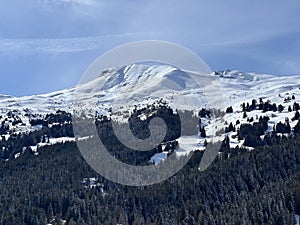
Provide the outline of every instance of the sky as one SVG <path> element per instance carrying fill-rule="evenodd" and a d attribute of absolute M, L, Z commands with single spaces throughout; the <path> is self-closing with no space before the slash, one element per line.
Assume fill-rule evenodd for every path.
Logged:
<path fill-rule="evenodd" d="M 216 0 L 188 0 L 184 1 L 166 0 L 55 0 L 2 0 L 0 4 L 0 94 L 20 96 L 45 93 L 71 87 L 79 83 L 80 79 L 87 68 L 96 58 L 113 48 L 129 42 L 145 40 L 161 40 L 173 42 L 188 48 L 200 56 L 209 66 L 212 70 L 237 69 L 241 71 L 285 75 L 300 74 L 300 0 L 283 1 L 279 0 L 253 0 L 249 1 L 231 0 L 222 1 Z"/>

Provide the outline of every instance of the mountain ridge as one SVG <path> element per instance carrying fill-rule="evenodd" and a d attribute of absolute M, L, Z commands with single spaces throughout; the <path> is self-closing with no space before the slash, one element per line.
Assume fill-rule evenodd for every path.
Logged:
<path fill-rule="evenodd" d="M 22 132 L 31 127 L 30 123 L 31 117 L 30 115 L 37 114 L 41 116 L 61 110 L 72 113 L 78 96 L 88 107 L 94 107 L 92 112 L 96 111 L 98 114 L 107 115 L 111 114 L 112 104 L 123 103 L 128 104 L 121 104 L 123 111 L 132 110 L 134 107 L 141 108 L 161 99 L 165 101 L 175 110 L 177 106 L 190 109 L 191 104 L 186 104 L 182 101 L 174 102 L 178 96 L 191 99 L 198 110 L 208 105 L 205 101 L 205 89 L 201 89 L 197 83 L 189 77 L 189 73 L 168 65 L 156 65 L 134 64 L 122 67 L 111 68 L 102 72 L 95 80 L 66 89 L 45 94 L 19 97 L 0 95 L 0 115 L 5 116 L 10 112 L 19 117 L 27 125 L 18 127 L 18 130 Z M 234 111 L 240 110 L 240 105 L 245 102 L 261 98 L 272 102 L 279 103 L 283 102 L 288 96 L 295 95 L 299 100 L 300 96 L 300 76 L 287 76 L 289 77 L 261 74 L 249 73 L 245 73 L 235 70 L 226 70 L 222 71 L 217 71 L 211 74 L 195 74 L 204 79 L 209 79 L 211 87 L 218 88 L 223 98 L 224 104 L 223 106 L 216 104 L 212 106 L 224 111 L 228 107 L 233 105 Z"/>
<path fill-rule="evenodd" d="M 126 89 L 129 85 L 131 89 L 135 88 L 141 92 L 147 91 L 154 93 L 158 90 L 152 89 L 157 85 L 162 85 L 158 88 L 164 88 L 166 84 L 162 82 L 164 78 L 170 81 L 166 87 L 168 90 L 172 89 L 183 90 L 190 87 L 184 84 L 188 81 L 183 79 L 186 72 L 182 71 L 177 68 L 166 65 L 152 66 L 140 64 L 134 64 L 120 68 L 115 68 L 109 69 L 101 73 L 95 80 L 91 81 L 93 87 L 88 86 L 84 89 L 82 88 L 88 96 L 86 97 L 100 96 L 102 97 L 107 96 L 104 102 L 109 100 L 106 92 L 113 93 L 110 95 L 118 94 L 121 89 Z M 207 76 L 213 75 L 217 80 L 218 84 L 223 91 L 224 95 L 228 95 L 228 89 L 238 89 L 245 90 L 251 88 L 256 91 L 270 89 L 274 95 L 274 88 L 279 88 L 281 93 L 282 92 L 289 89 L 294 89 L 300 86 L 296 84 L 300 82 L 299 76 L 287 76 L 279 76 L 263 74 L 246 73 L 235 70 L 226 70 L 222 71 L 216 71 Z M 56 105 L 56 104 L 65 109 L 68 110 L 73 96 L 76 91 L 78 86 L 84 86 L 88 84 L 80 84 L 76 86 L 66 89 L 43 94 L 16 97 L 3 94 L 0 94 L 0 108 L 13 108 L 14 102 L 18 108 L 23 107 L 27 107 L 38 108 L 43 105 L 47 108 L 51 108 L 51 104 Z M 272 87 L 267 86 L 254 88 L 255 85 L 262 85 L 263 82 L 270 83 Z M 104 85 L 101 90 L 97 89 L 100 85 Z M 35 100 L 39 107 L 34 107 Z M 234 97 L 234 92 L 230 94 Z M 288 80 L 293 80 L 292 82 L 288 82 Z M 48 98 L 49 102 L 45 102 Z M 179 78 L 179 75 L 184 76 Z M 162 94 L 158 92 L 157 95 Z M 267 96 L 269 94 L 262 94 Z"/>

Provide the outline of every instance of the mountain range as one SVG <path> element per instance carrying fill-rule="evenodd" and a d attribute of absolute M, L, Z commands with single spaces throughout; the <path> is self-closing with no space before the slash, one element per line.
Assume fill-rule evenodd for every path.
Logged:
<path fill-rule="evenodd" d="M 234 70 L 215 71 L 211 74 L 200 74 L 194 71 L 186 71 L 167 65 L 134 64 L 103 71 L 94 79 L 71 88 L 46 94 L 20 97 L 0 95 L 0 188 L 0 224 L 39 224 L 87 224 L 92 225 L 101 224 L 158 224 L 162 225 L 185 224 L 252 224 L 293 224 L 298 223 L 300 211 L 299 172 L 300 159 L 299 144 L 300 124 L 299 120 L 300 76 L 276 76 L 264 74 L 246 73 Z M 77 137 L 73 131 L 74 113 L 78 107 L 84 110 L 84 118 L 95 121 L 98 134 L 110 153 L 117 159 L 128 164 L 137 165 L 147 165 L 160 164 L 174 152 L 180 157 L 191 156 L 189 162 L 176 174 L 163 182 L 143 187 L 133 187 L 117 184 L 97 174 L 82 157 L 75 141 L 89 141 L 90 136 Z M 139 138 L 147 137 L 149 133 L 147 127 L 152 119 L 159 116 L 170 126 L 164 140 L 155 148 L 142 153 L 129 149 L 118 140 L 112 131 L 112 120 L 122 124 L 128 121 L 131 125 L 132 132 Z M 206 170 L 199 171 L 199 163 L 204 158 L 209 146 L 220 142 L 217 155 Z M 180 121 L 178 117 L 183 111 L 193 123 L 189 134 L 180 135 Z"/>

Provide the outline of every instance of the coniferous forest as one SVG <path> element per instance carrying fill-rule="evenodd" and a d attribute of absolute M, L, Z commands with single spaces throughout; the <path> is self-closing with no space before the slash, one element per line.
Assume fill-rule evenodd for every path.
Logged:
<path fill-rule="evenodd" d="M 1 141 L 1 147 L 9 150 L 1 152 L 0 175 L 0 224 L 38 225 L 43 224 L 88 224 L 92 225 L 113 224 L 133 225 L 142 224 L 161 224 L 212 225 L 243 224 L 247 225 L 266 224 L 274 225 L 295 224 L 295 215 L 300 215 L 300 142 L 299 121 L 293 132 L 288 135 L 277 135 L 284 129 L 289 129 L 280 124 L 275 127 L 275 131 L 261 139 L 257 139 L 266 129 L 267 117 L 263 117 L 251 125 L 244 125 L 240 127 L 237 135 L 239 139 L 244 139 L 252 149 L 241 147 L 230 148 L 228 135 L 224 140 L 218 156 L 207 170 L 201 172 L 197 169 L 204 152 L 195 151 L 190 160 L 180 172 L 162 183 L 143 187 L 131 187 L 114 183 L 98 175 L 83 159 L 74 141 L 40 147 L 38 156 L 28 149 L 19 157 L 14 160 L 13 156 L 21 146 L 29 146 L 39 142 L 40 137 L 54 137 L 72 136 L 70 115 L 61 111 L 56 114 L 48 115 L 45 120 L 40 121 L 34 120 L 30 122 L 34 124 L 44 123 L 44 129 Z M 160 147 L 156 148 L 145 154 L 134 154 L 124 147 L 117 141 L 112 133 L 110 119 L 101 117 L 96 120 L 98 132 L 102 139 L 106 140 L 111 152 L 120 160 L 137 165 L 147 164 L 151 155 L 161 151 Z M 177 115 L 168 107 L 154 109 L 158 115 L 164 118 L 169 129 L 165 140 L 169 145 L 170 150 L 176 148 L 177 144 L 175 140 L 180 134 L 177 122 Z M 136 111 L 130 119 L 132 130 L 143 137 L 148 135 L 146 130 L 148 120 L 142 121 L 136 119 L 140 112 Z M 209 111 L 203 110 L 199 113 L 200 118 L 209 116 Z M 185 112 L 193 121 L 196 117 L 189 112 Z M 54 121 L 56 126 L 47 127 Z M 226 113 L 232 113 L 231 108 Z M 230 130 L 234 129 L 231 123 Z"/>

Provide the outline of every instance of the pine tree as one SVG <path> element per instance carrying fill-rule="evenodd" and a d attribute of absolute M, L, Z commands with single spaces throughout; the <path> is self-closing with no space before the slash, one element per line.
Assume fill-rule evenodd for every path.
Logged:
<path fill-rule="evenodd" d="M 233 109 L 231 105 L 230 108 L 229 106 L 226 110 L 226 113 L 233 113 Z"/>
<path fill-rule="evenodd" d="M 298 120 L 298 122 L 294 128 L 294 133 L 299 134 L 300 134 L 300 120 Z"/>
<path fill-rule="evenodd" d="M 278 111 L 281 112 L 285 109 L 284 108 L 281 104 L 278 106 Z"/>
<path fill-rule="evenodd" d="M 206 132 L 204 127 L 203 127 L 201 128 L 200 129 L 200 135 L 202 138 L 206 138 Z"/>
<path fill-rule="evenodd" d="M 294 117 L 293 116 L 292 121 L 298 120 L 300 118 L 299 111 L 296 111 Z"/>
<path fill-rule="evenodd" d="M 300 107 L 298 103 L 294 102 L 293 107 L 293 111 L 295 111 L 300 110 Z"/>
<path fill-rule="evenodd" d="M 257 105 L 257 103 L 256 99 L 253 99 L 252 102 L 251 106 L 252 110 L 255 110 Z"/>

